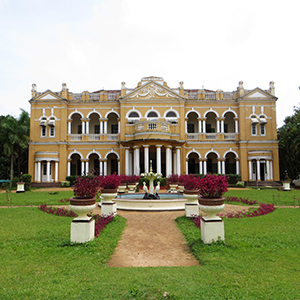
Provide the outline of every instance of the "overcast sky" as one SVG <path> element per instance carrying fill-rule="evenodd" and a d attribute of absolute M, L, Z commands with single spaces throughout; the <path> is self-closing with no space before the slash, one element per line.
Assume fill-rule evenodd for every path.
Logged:
<path fill-rule="evenodd" d="M 243 81 L 245 89 L 261 88 L 268 89 L 270 80 L 275 82 L 275 93 L 278 98 L 277 105 L 277 125 L 282 126 L 285 117 L 292 114 L 294 106 L 299 106 L 300 98 L 299 62 L 300 50 L 300 1 L 290 0 L 283 1 L 255 0 L 248 1 L 234 0 L 155 0 L 149 1 L 134 0 L 0 0 L 0 115 L 11 114 L 18 117 L 21 108 L 30 111 L 31 85 L 35 83 L 39 92 L 47 90 L 60 91 L 63 83 L 67 83 L 69 90 L 74 93 L 86 90 L 91 92 L 101 89 L 120 89 L 123 80 L 128 88 L 134 88 L 143 76 L 162 76 L 171 88 L 178 87 L 180 81 L 184 81 L 184 89 L 199 89 L 203 87 L 214 90 L 234 91 L 237 87 L 239 81 Z"/>

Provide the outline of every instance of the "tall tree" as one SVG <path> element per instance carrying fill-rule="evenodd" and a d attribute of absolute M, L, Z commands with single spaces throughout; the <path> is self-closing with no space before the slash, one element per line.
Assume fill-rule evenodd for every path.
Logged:
<path fill-rule="evenodd" d="M 21 149 L 25 149 L 28 147 L 29 131 L 29 114 L 22 109 L 22 112 L 17 120 L 14 117 L 9 115 L 1 119 L 0 127 L 2 144 L 3 146 L 3 151 L 6 156 L 10 157 L 10 175 L 11 185 L 13 178 L 14 172 L 13 165 L 15 156 L 16 158 L 20 153 Z"/>
<path fill-rule="evenodd" d="M 286 169 L 290 178 L 293 179 L 297 177 L 300 173 L 300 108 L 294 108 L 294 115 L 286 117 L 284 121 L 284 125 L 278 129 L 279 149 L 279 158 L 281 178 L 283 178 L 283 175 Z"/>

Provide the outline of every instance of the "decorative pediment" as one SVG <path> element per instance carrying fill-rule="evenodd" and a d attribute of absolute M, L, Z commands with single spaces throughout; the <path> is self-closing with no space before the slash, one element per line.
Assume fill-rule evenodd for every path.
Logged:
<path fill-rule="evenodd" d="M 252 100 L 258 99 L 259 100 L 277 100 L 277 97 L 274 96 L 268 91 L 263 90 L 259 88 L 252 89 L 254 90 L 249 91 L 241 97 L 239 98 L 245 100 L 247 99 Z"/>
<path fill-rule="evenodd" d="M 58 94 L 53 92 L 50 90 L 46 90 L 46 91 L 40 94 L 33 99 L 36 100 L 40 100 L 38 101 L 43 100 L 41 101 L 46 100 L 44 101 L 51 100 L 61 100 L 65 98 L 63 98 L 59 95 Z"/>
<path fill-rule="evenodd" d="M 125 96 L 125 98 L 134 99 L 157 99 L 161 98 L 166 99 L 174 99 L 183 98 L 180 94 L 158 83 L 154 81 L 151 81 L 135 89 L 131 92 Z"/>

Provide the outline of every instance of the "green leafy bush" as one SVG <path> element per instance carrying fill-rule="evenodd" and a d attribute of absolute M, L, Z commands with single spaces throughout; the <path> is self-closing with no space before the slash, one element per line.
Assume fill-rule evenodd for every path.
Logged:
<path fill-rule="evenodd" d="M 243 181 L 238 181 L 236 184 L 237 187 L 244 187 L 245 186 L 245 182 Z"/>
<path fill-rule="evenodd" d="M 70 182 L 70 186 L 73 186 L 75 181 L 77 177 L 81 177 L 77 175 L 70 175 L 72 176 L 68 176 L 65 178 L 67 179 L 65 180 Z"/>
<path fill-rule="evenodd" d="M 231 184 L 235 184 L 239 181 L 241 181 L 241 175 L 237 174 L 227 174 L 225 175 L 229 178 L 228 183 Z"/>
<path fill-rule="evenodd" d="M 61 184 L 62 187 L 70 187 L 70 181 L 62 181 Z"/>
<path fill-rule="evenodd" d="M 26 184 L 24 185 L 25 191 L 30 191 L 31 187 L 32 174 L 31 176 L 31 174 L 23 174 L 22 177 L 22 181 Z"/>

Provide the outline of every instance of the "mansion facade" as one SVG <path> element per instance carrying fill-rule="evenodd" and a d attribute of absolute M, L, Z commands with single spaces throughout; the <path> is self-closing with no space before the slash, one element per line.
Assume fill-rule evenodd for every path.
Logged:
<path fill-rule="evenodd" d="M 33 177 L 33 182 L 60 182 L 66 180 L 66 176 L 88 174 L 95 172 L 101 175 L 116 174 L 138 175 L 149 171 L 151 160 L 153 171 L 167 176 L 174 174 L 204 174 L 208 173 L 231 174 L 240 174 L 243 181 L 279 181 L 278 146 L 276 124 L 276 101 L 274 83 L 270 82 L 268 91 L 257 88 L 250 90 L 244 89 L 243 82 L 239 82 L 238 88 L 232 92 L 216 91 L 204 89 L 185 89 L 182 81 L 177 88 L 170 88 L 162 77 L 143 77 L 135 88 L 127 88 L 123 81 L 120 90 L 101 90 L 94 92 L 71 93 L 64 83 L 60 92 L 47 91 L 38 92 L 34 83 L 32 87 L 31 112 L 29 152 L 29 172 Z"/>

